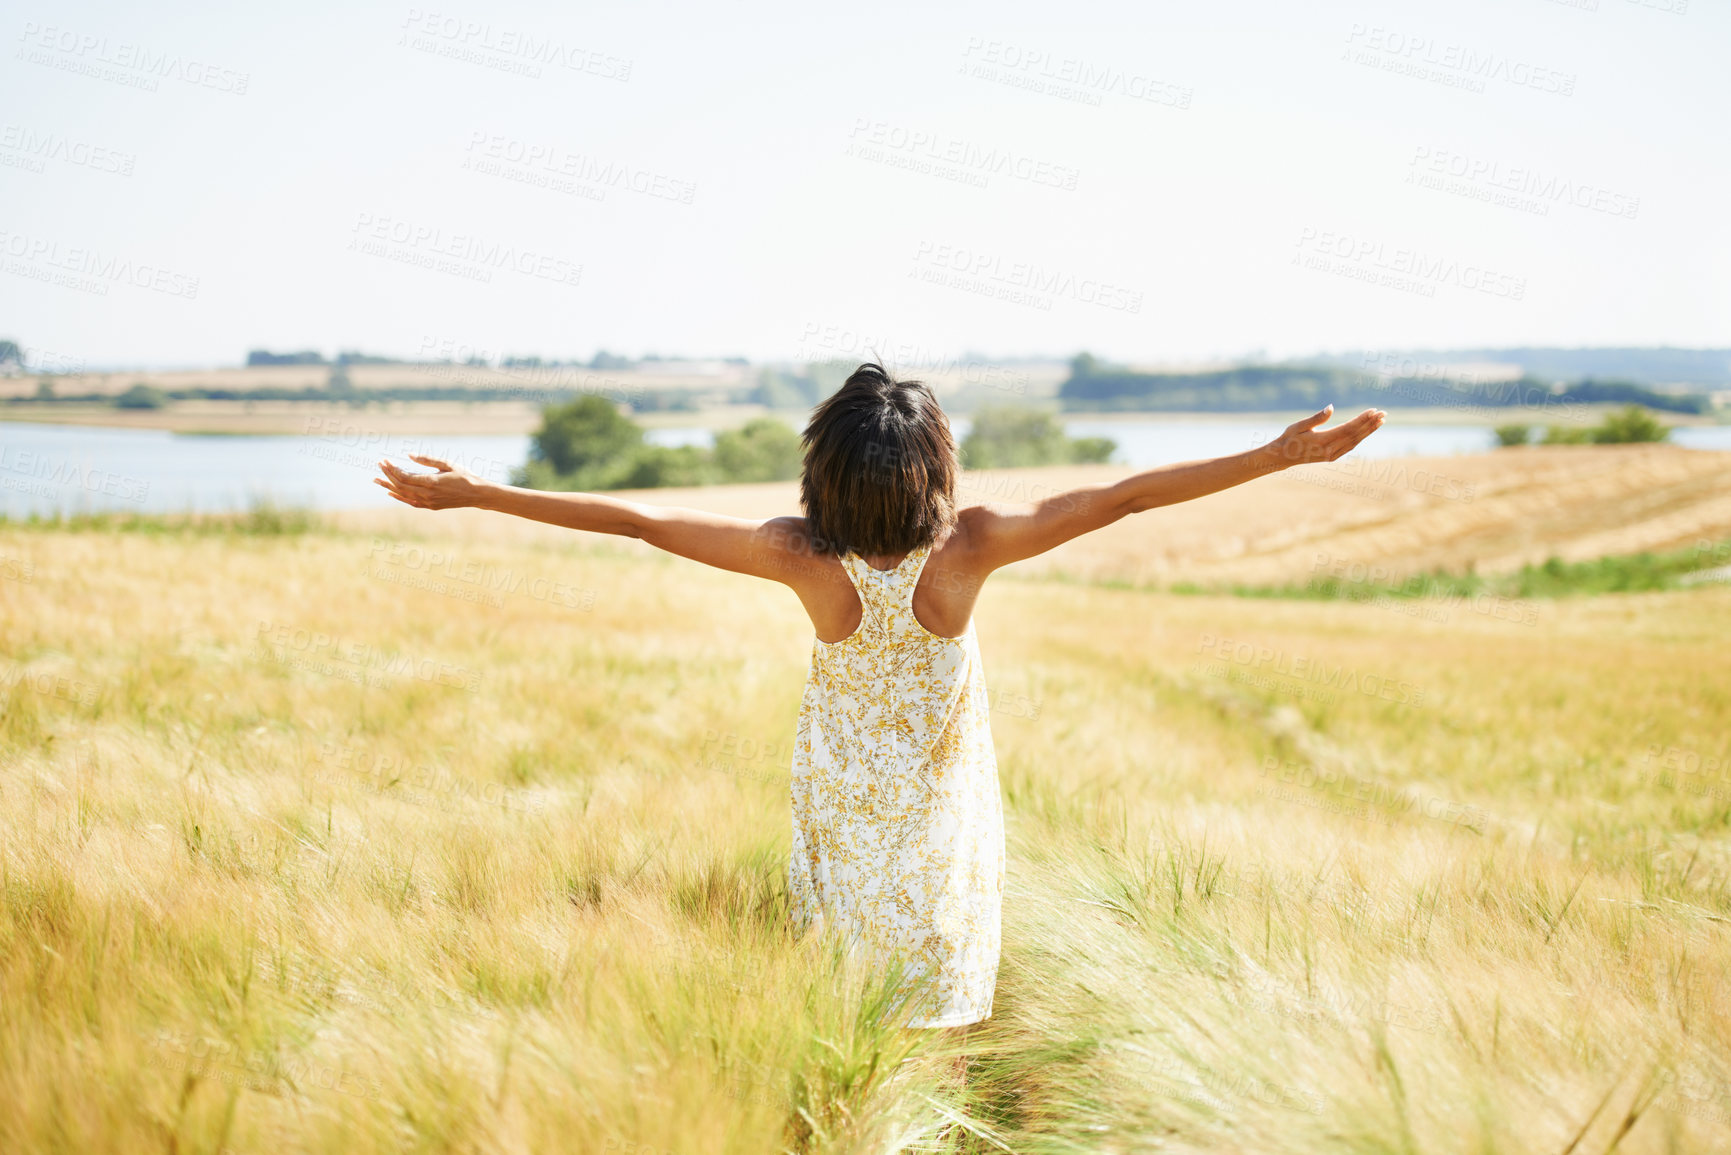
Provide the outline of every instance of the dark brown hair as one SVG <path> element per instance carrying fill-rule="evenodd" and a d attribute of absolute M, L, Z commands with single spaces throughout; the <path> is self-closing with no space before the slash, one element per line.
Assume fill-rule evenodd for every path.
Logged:
<path fill-rule="evenodd" d="M 817 407 L 802 436 L 804 455 L 800 494 L 813 550 L 819 553 L 899 554 L 933 543 L 956 521 L 954 490 L 958 467 L 956 448 L 947 418 L 929 387 L 919 381 L 897 381 L 878 363 L 861 364 L 840 388 Z"/>

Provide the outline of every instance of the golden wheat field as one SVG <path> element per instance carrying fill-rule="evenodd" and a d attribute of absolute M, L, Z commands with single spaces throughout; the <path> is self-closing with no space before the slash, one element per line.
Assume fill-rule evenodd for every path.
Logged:
<path fill-rule="evenodd" d="M 1519 457 L 1540 478 L 1465 501 L 1402 486 L 1382 500 L 1285 475 L 1186 508 L 1142 514 L 1069 555 L 993 579 L 978 605 L 1010 848 L 996 1013 L 962 1039 L 878 1026 L 886 979 L 784 929 L 789 757 L 812 631 L 791 592 L 612 540 L 432 513 L 222 524 L 0 528 L 0 1150 L 75 1152 L 1078 1152 L 1625 1153 L 1731 1151 L 1731 587 L 1553 600 L 1505 614 L 1468 601 L 1431 614 L 1368 604 L 1177 595 L 1108 585 L 1162 575 L 1305 574 L 1318 548 L 1347 556 L 1500 559 L 1672 516 L 1670 544 L 1716 528 L 1724 455 L 1606 455 Z M 1172 561 L 1211 524 L 1242 539 L 1186 570 Z M 1580 517 L 1532 495 L 1572 468 Z M 1593 475 L 1631 461 L 1648 472 L 1595 498 Z M 769 499 L 769 487 L 708 493 L 712 509 Z M 1276 510 L 1317 511 L 1312 533 L 1276 521 Z"/>

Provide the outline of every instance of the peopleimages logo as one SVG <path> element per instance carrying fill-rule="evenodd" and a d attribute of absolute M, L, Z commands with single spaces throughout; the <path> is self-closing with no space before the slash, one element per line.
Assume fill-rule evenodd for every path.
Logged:
<path fill-rule="evenodd" d="M 477 130 L 471 133 L 463 168 L 489 175 L 506 176 L 515 169 L 526 175 L 523 183 L 543 183 L 527 174 L 571 182 L 572 186 L 558 191 L 575 191 L 575 186 L 595 186 L 593 191 L 603 194 L 608 189 L 621 189 L 654 199 L 692 204 L 696 183 L 625 163 L 568 150 L 554 144 L 534 142 Z"/>
<path fill-rule="evenodd" d="M 467 600 L 481 600 L 496 606 L 501 605 L 503 596 L 521 596 L 534 600 L 587 611 L 593 609 L 596 590 L 576 587 L 541 575 L 523 573 L 438 550 L 424 550 L 417 545 L 374 538 L 369 556 L 381 564 L 369 568 L 369 577 L 449 594 L 455 586 L 469 587 Z"/>
<path fill-rule="evenodd" d="M 110 284 L 124 284 L 189 300 L 198 297 L 199 278 L 154 264 L 139 262 L 91 247 L 63 245 L 55 239 L 0 229 L 0 254 L 8 259 L 7 272 L 48 282 L 60 282 L 77 289 L 105 296 Z"/>
<path fill-rule="evenodd" d="M 1406 179 L 1407 183 L 1478 198 L 1547 216 L 1551 204 L 1564 204 L 1622 219 L 1636 219 L 1640 205 L 1640 198 L 1523 165 L 1509 165 L 1494 159 L 1474 156 L 1442 148 L 1421 145 L 1416 147 Z"/>
<path fill-rule="evenodd" d="M 38 488 L 27 490 L 20 486 L 6 485 L 12 478 L 0 477 L 0 485 L 48 496 L 64 488 L 140 503 L 147 500 L 149 481 L 87 466 L 64 457 L 0 446 L 0 474 L 12 474 L 41 483 Z"/>
<path fill-rule="evenodd" d="M 1422 706 L 1426 693 L 1405 679 L 1341 665 L 1331 665 L 1325 660 L 1204 632 L 1200 637 L 1196 652 L 1225 663 L 1229 662 L 1253 672 L 1291 679 L 1308 685 L 1346 693 L 1355 693 L 1403 705 Z"/>
<path fill-rule="evenodd" d="M 1349 32 L 1345 60 L 1482 92 L 1487 81 L 1497 81 L 1554 95 L 1572 96 L 1577 79 L 1576 75 L 1461 44 L 1437 41 L 1431 37 L 1378 26 L 1354 23 Z"/>
<path fill-rule="evenodd" d="M 284 665 L 371 685 L 381 684 L 374 675 L 409 677 L 428 683 L 465 689 L 471 692 L 478 690 L 484 675 L 479 670 L 431 658 L 405 654 L 364 642 L 347 640 L 312 629 L 260 620 L 256 630 L 255 655 Z M 335 669 L 330 662 L 343 663 L 348 669 Z"/>
<path fill-rule="evenodd" d="M 985 180 L 995 175 L 1072 192 L 1077 186 L 1079 169 L 998 146 L 986 146 L 934 130 L 913 128 L 862 117 L 856 119 L 849 136 L 847 155 L 943 176 L 949 170 L 976 178 L 983 188 Z"/>
<path fill-rule="evenodd" d="M 627 83 L 631 75 L 633 61 L 528 30 L 493 24 L 411 7 L 401 23 L 403 33 L 398 43 L 416 50 L 539 78 L 541 65 L 550 65 L 604 79 Z"/>
<path fill-rule="evenodd" d="M 1095 279 L 1078 277 L 1068 272 L 1044 267 L 1027 262 L 1006 262 L 999 256 L 965 247 L 924 240 L 917 243 L 914 259 L 917 274 L 921 267 L 933 273 L 950 274 L 963 280 L 951 286 L 986 292 L 990 295 L 1019 294 L 1029 300 L 1016 299 L 1016 303 L 1042 303 L 1043 308 L 1049 309 L 1051 298 L 1066 297 L 1081 303 L 1132 313 L 1140 313 L 1144 294 Z"/>
<path fill-rule="evenodd" d="M 153 92 L 158 90 L 160 80 L 168 79 L 229 94 L 245 96 L 251 74 L 123 41 L 116 42 L 105 36 L 28 21 L 23 24 L 18 59 Z"/>
<path fill-rule="evenodd" d="M 1326 270 L 1369 280 L 1382 278 L 1395 287 L 1429 288 L 1433 292 L 1436 285 L 1450 286 L 1515 301 L 1524 299 L 1526 278 L 1457 259 L 1430 255 L 1421 251 L 1336 231 L 1304 227 L 1295 245 L 1299 251 L 1292 263 L 1317 268 L 1316 261 L 1333 262 Z"/>
<path fill-rule="evenodd" d="M 1150 73 L 1115 67 L 1001 40 L 971 36 L 962 53 L 964 74 L 1019 87 L 1098 105 L 1105 94 L 1181 109 L 1189 109 L 1194 89 L 1156 78 Z"/>
<path fill-rule="evenodd" d="M 33 171 L 44 171 L 46 161 L 54 161 L 68 165 L 121 176 L 131 176 L 137 159 L 135 155 L 51 131 L 40 131 L 15 123 L 6 123 L 0 130 L 0 152 L 17 154 L 23 163 L 13 167 L 26 167 Z"/>
<path fill-rule="evenodd" d="M 348 246 L 350 250 L 488 283 L 494 270 L 505 270 L 567 286 L 579 286 L 584 266 L 559 257 L 465 233 L 448 233 L 443 229 L 393 217 L 361 211 L 357 217 Z"/>

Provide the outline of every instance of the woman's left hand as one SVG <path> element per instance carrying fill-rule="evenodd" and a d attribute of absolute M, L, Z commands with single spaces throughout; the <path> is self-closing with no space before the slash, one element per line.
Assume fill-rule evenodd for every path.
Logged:
<path fill-rule="evenodd" d="M 1331 403 L 1324 410 L 1292 424 L 1274 441 L 1265 448 L 1271 452 L 1275 468 L 1283 469 L 1294 465 L 1315 462 L 1332 462 L 1350 451 L 1381 427 L 1387 415 L 1385 411 L 1368 409 L 1349 421 L 1329 429 L 1319 428 L 1334 412 Z"/>

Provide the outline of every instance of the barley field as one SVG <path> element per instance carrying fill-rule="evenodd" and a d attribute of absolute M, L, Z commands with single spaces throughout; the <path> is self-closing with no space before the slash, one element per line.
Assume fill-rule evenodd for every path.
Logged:
<path fill-rule="evenodd" d="M 1478 603 L 1381 605 L 1176 594 L 1138 587 L 1194 518 L 1222 524 L 1258 488 L 1356 538 L 1336 550 L 1399 558 L 1410 543 L 1465 542 L 1471 503 L 1403 491 L 1381 503 L 1282 476 L 1183 510 L 1144 513 L 1083 553 L 995 577 L 978 604 L 1010 848 L 996 1013 L 962 1038 L 879 1026 L 888 983 L 833 948 L 787 934 L 788 760 L 812 632 L 791 592 L 618 542 L 458 515 L 0 525 L 0 1150 L 71 1152 L 865 1152 L 1624 1153 L 1731 1151 L 1731 587 L 1533 601 L 1508 614 Z M 1244 547 L 1241 567 L 1314 566 L 1303 534 Z M 1673 486 L 1717 510 L 1714 482 L 1635 454 Z M 1712 529 L 1711 517 L 1674 515 L 1675 542 Z M 710 507 L 774 495 L 743 486 Z M 1146 552 L 1111 581 L 1139 532 Z M 1532 542 L 1485 538 L 1512 559 Z"/>

